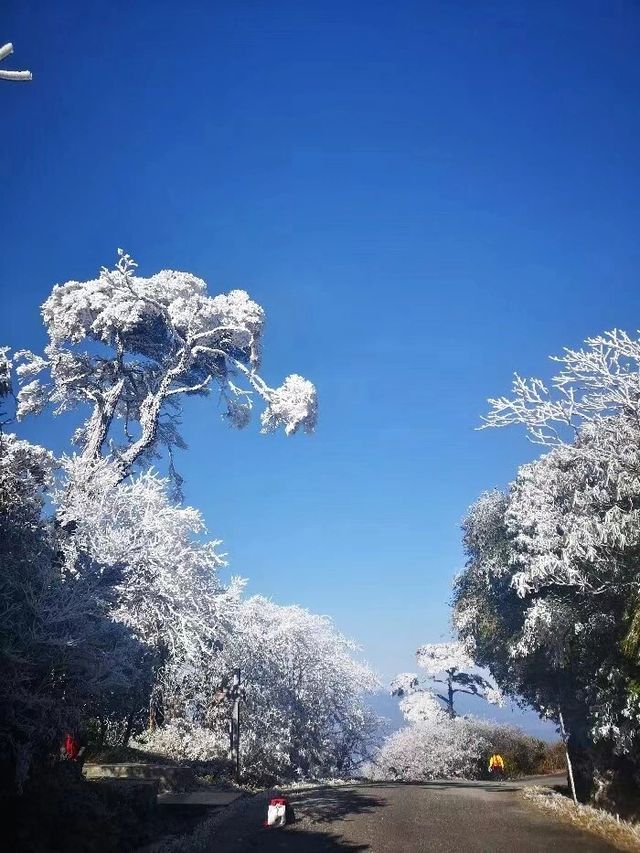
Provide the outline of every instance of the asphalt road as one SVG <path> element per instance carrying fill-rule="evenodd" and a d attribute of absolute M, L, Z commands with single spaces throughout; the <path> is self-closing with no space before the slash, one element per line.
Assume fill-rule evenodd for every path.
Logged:
<path fill-rule="evenodd" d="M 616 849 L 592 835 L 575 829 L 541 812 L 522 798 L 519 785 L 512 783 L 432 782 L 419 785 L 369 785 L 319 789 L 290 796 L 296 815 L 295 822 L 282 829 L 260 829 L 256 819 L 253 831 L 235 838 L 235 843 L 219 848 L 237 853 L 333 853 L 344 851 L 369 851 L 377 853 L 492 853 L 505 850 L 514 853 L 558 851 L 593 853 Z"/>

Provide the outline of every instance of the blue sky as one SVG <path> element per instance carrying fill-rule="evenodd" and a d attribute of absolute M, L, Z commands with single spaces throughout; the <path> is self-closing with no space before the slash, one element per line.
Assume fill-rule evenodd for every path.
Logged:
<path fill-rule="evenodd" d="M 187 500 L 203 510 L 212 534 L 223 538 L 233 572 L 250 577 L 250 590 L 333 615 L 342 630 L 362 641 L 367 656 L 385 678 L 412 666 L 416 645 L 448 635 L 450 580 L 462 562 L 458 521 L 481 490 L 505 484 L 534 450 L 518 432 L 474 432 L 488 396 L 506 391 L 512 372 L 548 373 L 546 356 L 608 327 L 637 328 L 640 308 L 638 285 L 640 10 L 635 2 L 484 2 L 453 0 L 446 2 L 265 2 L 37 2 L 5 0 L 0 11 L 0 40 L 16 44 L 12 67 L 32 69 L 34 83 L 1 85 L 0 341 L 17 348 L 44 345 L 38 308 L 55 282 L 89 278 L 123 246 L 137 258 L 144 274 L 166 267 L 191 270 L 205 278 L 214 292 L 242 286 L 268 311 L 264 372 L 272 383 L 295 371 L 317 382 L 321 420 L 314 438 L 261 437 L 256 426 L 236 434 L 220 423 L 213 401 L 197 401 L 186 409 L 185 434 L 191 448 L 178 461 L 187 481 Z M 40 418 L 21 425 L 21 434 L 60 450 L 68 448 L 70 421 Z"/>

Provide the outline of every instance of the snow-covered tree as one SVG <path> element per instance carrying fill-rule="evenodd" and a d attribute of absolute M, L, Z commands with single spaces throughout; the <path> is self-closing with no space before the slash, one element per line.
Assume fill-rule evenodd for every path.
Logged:
<path fill-rule="evenodd" d="M 214 641 L 220 623 L 218 600 L 228 592 L 219 581 L 217 571 L 225 562 L 216 550 L 220 542 L 201 537 L 206 531 L 200 513 L 193 508 L 174 504 L 167 495 L 167 480 L 149 471 L 122 483 L 118 483 L 119 471 L 108 461 L 101 461 L 87 469 L 81 459 L 66 460 L 67 476 L 56 496 L 58 507 L 57 518 L 63 526 L 73 526 L 73 548 L 89 555 L 103 566 L 109 566 L 119 570 L 115 588 L 117 599 L 112 618 L 126 626 L 145 643 L 186 661 L 196 660 Z"/>
<path fill-rule="evenodd" d="M 156 672 L 152 713 L 162 721 L 173 706 L 183 707 L 198 690 L 199 677 L 210 678 L 221 647 L 236 621 L 242 584 L 236 580 L 226 587 L 218 579 L 218 570 L 225 562 L 217 551 L 218 541 L 204 538 L 206 531 L 200 514 L 195 508 L 179 506 L 168 497 L 168 481 L 149 471 L 119 483 L 120 471 L 109 459 L 88 463 L 82 457 L 63 461 L 67 476 L 55 495 L 58 522 L 72 532 L 67 547 L 71 551 L 88 555 L 106 571 L 114 572 L 113 603 L 110 612 L 112 618 L 155 654 Z M 132 708 L 129 713 L 137 714 L 140 709 Z"/>
<path fill-rule="evenodd" d="M 128 632 L 108 618 L 112 589 L 98 566 L 90 565 L 86 554 L 71 555 L 65 548 L 66 534 L 42 518 L 43 499 L 53 474 L 54 460 L 49 451 L 8 434 L 0 434 L 0 601 L 0 761 L 3 787 L 14 780 L 19 787 L 24 783 L 32 763 L 43 760 L 49 750 L 56 749 L 64 731 L 89 712 L 97 713 L 136 676 L 131 665 L 139 646 Z"/>
<path fill-rule="evenodd" d="M 474 719 L 457 715 L 454 704 L 456 695 L 460 693 L 477 696 L 495 704 L 502 704 L 501 694 L 481 675 L 472 671 L 474 662 L 463 643 L 457 641 L 422 645 L 416 653 L 418 666 L 426 673 L 422 678 L 416 672 L 402 673 L 391 682 L 392 695 L 400 697 L 400 709 L 409 725 L 388 737 L 368 769 L 368 774 L 375 779 L 395 779 L 410 781 L 452 777 L 476 778 L 481 771 L 481 757 L 488 751 L 489 743 L 479 731 Z"/>
<path fill-rule="evenodd" d="M 19 81 L 32 81 L 32 74 L 28 71 L 19 71 L 4 69 L 0 69 L 0 80 Z M 0 47 L 0 62 L 12 54 L 14 49 L 12 43 L 8 43 Z"/>
<path fill-rule="evenodd" d="M 412 782 L 436 779 L 461 778 L 477 778 L 481 770 L 482 760 L 490 748 L 490 743 L 472 720 L 461 717 L 452 718 L 440 710 L 429 718 L 416 721 L 389 736 L 367 769 L 367 775 L 374 780 L 395 780 Z"/>
<path fill-rule="evenodd" d="M 494 704 L 502 704 L 501 693 L 480 674 L 468 671 L 473 668 L 474 662 L 461 642 L 449 642 L 447 643 L 425 644 L 417 650 L 416 656 L 418 665 L 426 674 L 426 679 L 421 682 L 420 677 L 415 673 L 402 673 L 394 679 L 391 685 L 393 695 L 402 697 L 401 708 L 409 720 L 414 720 L 422 714 L 431 716 L 433 710 L 443 707 L 451 718 L 456 715 L 454 703 L 456 694 L 464 694 L 476 696 Z"/>
<path fill-rule="evenodd" d="M 5 409 L 6 400 L 12 393 L 11 377 L 12 363 L 9 353 L 9 347 L 0 347 L 0 431 L 5 424 L 10 422 Z"/>
<path fill-rule="evenodd" d="M 465 570 L 456 578 L 454 595 L 456 623 L 462 640 L 473 644 L 475 661 L 490 670 L 500 688 L 515 701 L 531 705 L 542 715 L 559 722 L 562 715 L 570 734 L 570 752 L 575 764 L 579 794 L 583 800 L 589 796 L 593 774 L 593 723 L 590 708 L 600 704 L 596 696 L 620 655 L 620 634 L 624 631 L 620 608 L 624 600 L 604 592 L 596 596 L 565 584 L 549 584 L 533 595 L 519 585 L 520 545 L 524 545 L 523 562 L 529 557 L 526 542 L 536 522 L 518 532 L 507 524 L 510 496 L 491 492 L 480 499 L 465 521 L 465 544 L 469 558 Z"/>
<path fill-rule="evenodd" d="M 156 755 L 165 756 L 175 761 L 184 761 L 199 762 L 207 768 L 217 766 L 224 771 L 228 769 L 227 760 L 228 738 L 221 729 L 212 729 L 181 715 L 169 719 L 163 726 L 141 732 L 130 742 L 133 747 Z"/>
<path fill-rule="evenodd" d="M 339 633 L 327 617 L 315 615 L 298 606 L 281 606 L 259 595 L 243 601 L 233 632 L 223 652 L 230 669 L 241 668 L 245 699 L 241 702 L 242 761 L 243 773 L 261 778 L 290 778 L 347 774 L 369 757 L 379 720 L 366 706 L 365 697 L 379 688 L 379 681 L 367 665 L 360 660 L 358 647 Z"/>
<path fill-rule="evenodd" d="M 366 706 L 365 697 L 380 686 L 372 671 L 358 659 L 358 648 L 336 631 L 330 620 L 295 606 L 280 606 L 258 595 L 240 602 L 235 611 L 233 629 L 227 634 L 218 658 L 210 658 L 210 667 L 184 673 L 191 685 L 188 702 L 174 705 L 163 729 L 145 733 L 136 741 L 147 749 L 177 758 L 205 761 L 226 759 L 229 743 L 228 725 L 231 707 L 231 677 L 236 668 L 241 670 L 241 770 L 243 777 L 262 781 L 347 775 L 369 758 L 376 742 L 380 719 Z"/>
<path fill-rule="evenodd" d="M 378 689 L 379 682 L 368 666 L 359 660 L 357 646 L 337 632 L 330 619 L 313 614 L 298 606 L 281 606 L 256 595 L 244 602 L 236 636 L 239 641 L 232 650 L 232 663 L 242 667 L 245 695 L 243 727 L 245 733 L 244 762 L 268 773 L 289 776 L 345 775 L 367 757 L 376 720 L 363 701 L 365 695 Z"/>
<path fill-rule="evenodd" d="M 267 405 L 261 416 L 263 433 L 282 427 L 287 435 L 314 429 L 317 411 L 315 386 L 295 373 L 286 378 L 281 387 L 271 388 L 259 374 L 265 313 L 242 289 L 211 297 L 203 280 L 189 273 L 164 270 L 146 279 L 135 274 L 137 264 L 121 250 L 114 270 L 103 268 L 98 278 L 83 282 L 71 281 L 55 287 L 41 309 L 50 340 L 42 357 L 26 350 L 16 353 L 17 373 L 22 384 L 18 397 L 18 417 L 40 412 L 51 402 L 56 414 L 79 407 L 89 407 L 90 414 L 74 437 L 85 461 L 94 461 L 104 454 L 111 454 L 122 478 L 130 473 L 136 463 L 153 458 L 163 446 L 172 458 L 173 448 L 185 446 L 179 432 L 181 401 L 186 396 L 209 396 L 214 390 L 224 405 L 224 415 L 230 424 L 240 428 L 248 423 L 256 395 Z"/>
<path fill-rule="evenodd" d="M 541 458 L 521 468 L 507 492 L 485 494 L 471 510 L 465 525 L 465 543 L 469 560 L 455 587 L 456 620 L 462 640 L 475 646 L 474 657 L 489 669 L 505 692 L 518 693 L 542 713 L 566 725 L 579 795 L 585 799 L 592 789 L 594 767 L 622 773 L 631 782 L 638 773 L 640 750 L 637 736 L 640 708 L 637 689 L 640 654 L 640 587 L 636 570 L 640 544 L 640 341 L 616 330 L 587 340 L 583 349 L 567 351 L 557 360 L 562 367 L 550 384 L 516 377 L 512 396 L 492 400 L 486 426 L 523 425 L 531 438 L 549 448 Z"/>
<path fill-rule="evenodd" d="M 296 374 L 287 377 L 279 388 L 270 388 L 259 373 L 265 312 L 241 290 L 210 297 L 204 282 L 189 273 L 167 271 L 143 279 L 135 274 L 136 263 L 122 251 L 115 270 L 103 269 L 98 279 L 57 286 L 42 307 L 49 340 L 43 356 L 23 349 L 12 357 L 0 350 L 0 397 L 11 393 L 10 371 L 14 362 L 21 387 L 17 398 L 17 418 L 54 406 L 55 415 L 75 408 L 87 415 L 74 440 L 79 452 L 62 458 L 56 487 L 46 484 L 55 514 L 52 523 L 40 530 L 43 486 L 30 482 L 29 465 L 0 493 L 0 504 L 15 493 L 22 502 L 32 500 L 39 534 L 44 535 L 52 556 L 44 561 L 48 582 L 62 584 L 64 602 L 85 602 L 82 651 L 72 638 L 74 669 L 65 663 L 64 695 L 77 711 L 98 719 L 102 740 L 115 726 L 124 741 L 140 732 L 146 702 L 151 728 L 167 724 L 175 735 L 172 742 L 198 744 L 200 753 L 214 744 L 224 744 L 229 674 L 240 665 L 244 672 L 248 698 L 244 718 L 246 763 L 256 772 L 289 773 L 345 769 L 364 756 L 374 724 L 360 697 L 376 680 L 327 621 L 297 608 L 278 608 L 266 600 L 242 600 L 243 581 L 235 580 L 223 586 L 217 570 L 224 564 L 218 542 L 207 538 L 201 515 L 194 509 L 176 504 L 168 482 L 149 467 L 166 449 L 173 486 L 180 483 L 173 467 L 173 448 L 185 446 L 177 430 L 184 396 L 207 396 L 214 390 L 224 405 L 224 416 L 238 428 L 248 424 L 255 397 L 265 403 L 260 422 L 265 433 L 282 427 L 287 435 L 314 429 L 317 405 L 314 385 Z M 277 655 L 265 652 L 266 636 L 278 642 Z M 262 741 L 255 731 L 270 718 L 273 722 Z M 13 470 L 22 451 L 12 437 Z"/>

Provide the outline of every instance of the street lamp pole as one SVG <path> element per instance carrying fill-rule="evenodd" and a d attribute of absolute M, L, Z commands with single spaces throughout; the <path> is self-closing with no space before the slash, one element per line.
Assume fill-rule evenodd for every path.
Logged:
<path fill-rule="evenodd" d="M 237 782 L 240 778 L 240 713 L 241 685 L 241 671 L 239 667 L 234 670 L 231 692 L 232 704 L 232 709 L 230 725 L 230 759 L 233 764 Z"/>

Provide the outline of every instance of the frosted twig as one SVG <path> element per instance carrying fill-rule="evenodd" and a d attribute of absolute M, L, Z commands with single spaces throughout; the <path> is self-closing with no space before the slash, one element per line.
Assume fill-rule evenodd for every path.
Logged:
<path fill-rule="evenodd" d="M 32 81 L 32 73 L 29 71 L 0 70 L 0 79 L 16 81 Z M 1 47 L 0 48 L 0 61 L 1 61 L 13 53 L 13 43 L 8 43 Z"/>

